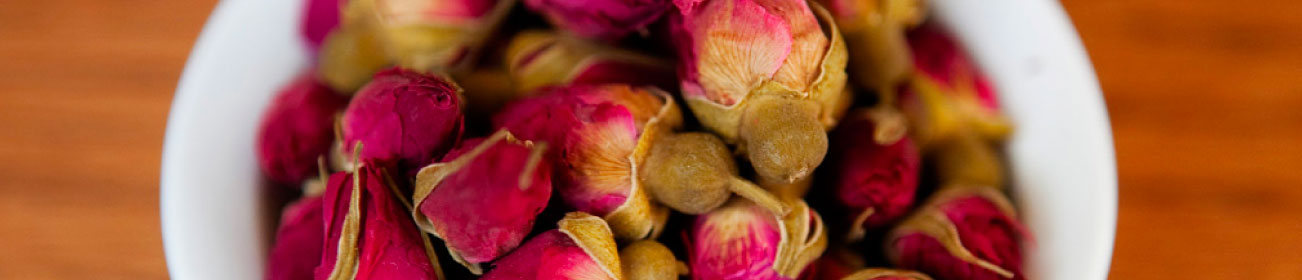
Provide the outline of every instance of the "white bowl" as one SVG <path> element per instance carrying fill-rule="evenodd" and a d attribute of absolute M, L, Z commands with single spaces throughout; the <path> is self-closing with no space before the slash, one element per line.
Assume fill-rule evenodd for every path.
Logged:
<path fill-rule="evenodd" d="M 1014 183 L 1014 193 L 1035 241 L 1028 244 L 1028 272 L 1032 279 L 1105 279 L 1109 267 L 1115 227 L 1117 186 L 1111 133 L 1103 100 L 1089 61 L 1067 16 L 1055 0 L 932 0 L 936 15 L 966 46 L 998 88 L 1003 107 L 1018 129 L 1008 146 Z M 307 61 L 296 32 L 301 0 L 226 0 L 219 3 L 194 48 L 178 86 L 167 128 L 161 174 L 161 217 L 167 264 L 173 279 L 257 279 L 262 277 L 271 224 L 265 219 L 273 212 L 261 196 L 253 144 L 259 117 L 275 90 L 305 68 Z"/>

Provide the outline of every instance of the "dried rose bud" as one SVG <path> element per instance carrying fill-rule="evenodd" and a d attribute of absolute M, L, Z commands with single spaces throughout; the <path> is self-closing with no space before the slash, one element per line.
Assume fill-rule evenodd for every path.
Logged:
<path fill-rule="evenodd" d="M 355 92 L 369 81 L 375 73 L 379 72 L 390 64 L 388 59 L 384 54 L 377 35 L 363 27 L 344 25 L 335 29 L 325 38 L 317 57 L 316 66 L 317 74 L 323 82 L 336 91 L 351 94 Z"/>
<path fill-rule="evenodd" d="M 296 187 L 306 179 L 317 175 L 317 158 L 327 155 L 334 137 L 333 126 L 335 116 L 348 102 L 345 97 L 336 94 L 307 75 L 303 75 L 297 78 L 280 91 L 264 113 L 258 136 L 258 159 L 262 173 L 275 182 Z"/>
<path fill-rule="evenodd" d="M 399 68 L 394 68 L 380 73 L 354 96 L 342 119 L 342 136 L 344 143 L 363 142 L 366 148 L 361 154 L 362 159 L 396 163 L 403 170 L 414 169 L 432 162 L 442 156 L 460 140 L 463 130 L 463 114 L 461 106 L 460 88 L 443 78 L 423 74 Z M 343 153 L 352 154 L 352 149 L 344 149 Z"/>
<path fill-rule="evenodd" d="M 344 2 L 344 0 L 304 0 L 303 20 L 300 24 L 300 32 L 308 48 L 310 53 L 315 54 L 320 48 L 328 34 L 332 31 L 339 25 L 340 17 L 340 7 Z"/>
<path fill-rule="evenodd" d="M 679 54 L 681 89 L 687 104 L 704 126 L 745 151 L 759 175 L 775 182 L 794 182 L 806 177 L 819 165 L 827 151 L 826 129 L 830 129 L 849 106 L 850 96 L 845 86 L 846 49 L 838 31 L 825 10 L 817 5 L 798 0 L 675 0 L 680 12 L 672 16 L 671 25 Z"/>
<path fill-rule="evenodd" d="M 441 72 L 462 70 L 472 64 L 475 54 L 514 4 L 513 0 L 458 0 L 440 1 L 418 0 L 351 0 L 345 11 L 345 24 L 364 26 L 377 35 L 387 57 L 396 64 L 405 68 Z"/>
<path fill-rule="evenodd" d="M 874 90 L 890 103 L 889 98 L 893 98 L 895 86 L 906 80 L 912 69 L 912 58 L 905 35 L 905 29 L 921 24 L 926 15 L 926 1 L 920 0 L 819 0 L 818 2 L 828 8 L 837 25 L 844 35 L 850 55 L 849 72 L 861 87 Z"/>
<path fill-rule="evenodd" d="M 653 240 L 640 240 L 632 243 L 621 249 L 619 253 L 620 260 L 625 280 L 676 280 L 681 272 L 685 273 L 685 267 L 682 267 L 670 250 L 662 244 Z"/>
<path fill-rule="evenodd" d="M 576 85 L 560 88 L 552 88 L 540 96 L 519 101 L 509 106 L 496 117 L 495 124 L 518 134 L 521 138 L 557 143 L 560 149 L 550 155 L 558 160 L 555 186 L 563 201 L 573 209 L 603 217 L 610 224 L 617 238 L 626 242 L 657 236 L 667 218 L 668 210 L 652 202 L 639 177 L 638 169 L 644 162 L 651 147 L 657 139 L 682 123 L 680 112 L 669 95 L 653 88 L 634 88 L 626 85 L 610 84 L 606 85 Z"/>
<path fill-rule="evenodd" d="M 951 186 L 943 188 L 931 197 L 928 202 L 889 233 L 885 244 L 886 256 L 900 268 L 917 270 L 940 279 L 1025 279 L 1022 269 L 1021 240 L 1027 238 L 1024 228 L 1018 221 L 1012 205 L 1002 193 L 994 189 L 985 187 Z"/>
<path fill-rule="evenodd" d="M 747 200 L 735 199 L 713 211 L 697 217 L 693 225 L 689 247 L 692 279 L 794 279 L 810 264 L 822 254 L 827 245 L 826 234 L 820 217 L 802 201 L 798 202 L 790 213 L 783 217 L 776 216 Z"/>
<path fill-rule="evenodd" d="M 516 91 L 515 83 L 504 66 L 484 66 L 453 74 L 452 78 L 463 88 L 466 106 L 467 119 L 486 119 L 499 110 L 509 102 L 519 98 L 524 95 Z"/>
<path fill-rule="evenodd" d="M 536 216 L 546 207 L 552 190 L 550 162 L 543 160 L 544 144 L 518 140 L 507 131 L 502 130 L 489 137 L 467 140 L 462 148 L 449 152 L 441 162 L 424 167 L 416 177 L 414 200 L 417 210 L 412 214 L 421 229 L 443 239 L 453 259 L 470 269 L 473 274 L 482 274 L 481 264 L 496 259 L 518 246 L 533 227 Z"/>
<path fill-rule="evenodd" d="M 798 279 L 803 280 L 839 280 L 865 267 L 865 260 L 856 252 L 845 246 L 839 248 L 831 249 L 812 263 L 803 271 Z"/>
<path fill-rule="evenodd" d="M 972 133 L 963 133 L 955 136 L 957 138 L 945 142 L 933 148 L 929 160 L 935 166 L 937 181 L 948 184 L 968 184 L 1000 188 L 1005 187 L 1004 166 L 999 155 L 993 146 Z"/>
<path fill-rule="evenodd" d="M 1004 139 L 1012 130 L 1011 124 L 1001 116 L 993 87 L 953 39 L 932 23 L 909 32 L 909 41 L 912 51 L 917 54 L 914 58 L 914 64 L 918 71 L 911 83 L 901 94 L 901 105 L 909 117 L 919 141 L 928 147 L 942 143 L 962 133 L 974 133 L 985 139 L 995 141 Z"/>
<path fill-rule="evenodd" d="M 858 271 L 839 279 L 844 280 L 932 280 L 931 278 L 924 274 L 915 271 L 891 269 L 879 268 L 871 268 Z"/>
<path fill-rule="evenodd" d="M 315 279 L 442 279 L 442 272 L 427 236 L 420 231 L 407 212 L 410 206 L 396 193 L 390 177 L 381 169 L 368 162 L 357 167 L 353 173 L 338 172 L 330 176 L 323 196 L 326 237 L 322 260 L 315 272 Z"/>
<path fill-rule="evenodd" d="M 658 19 L 671 7 L 669 0 L 604 0 L 600 1 L 588 0 L 579 1 L 565 0 L 525 0 L 525 4 L 527 8 L 542 15 L 557 28 L 582 37 L 609 40 L 616 40 L 634 32 L 643 31 L 646 26 Z"/>
<path fill-rule="evenodd" d="M 556 88 L 547 88 L 539 91 L 538 96 L 522 99 L 509 103 L 493 116 L 492 121 L 495 128 L 508 130 L 522 139 L 534 140 L 557 144 L 562 143 L 567 133 L 566 128 L 574 127 L 579 120 L 576 114 L 577 102 L 567 94 L 567 90 Z M 559 157 L 562 149 L 550 149 L 549 154 L 553 157 Z"/>
<path fill-rule="evenodd" d="M 266 280 L 291 280 L 312 279 L 316 268 L 322 257 L 322 246 L 324 242 L 324 224 L 322 210 L 323 206 L 321 196 L 310 196 L 301 199 L 285 207 L 276 235 L 275 242 L 268 257 Z"/>
<path fill-rule="evenodd" d="M 639 171 L 644 185 L 653 198 L 669 207 L 684 213 L 694 215 L 708 212 L 724 204 L 734 193 L 746 198 L 769 210 L 774 215 L 785 215 L 790 209 L 777 197 L 738 175 L 738 171 L 730 151 L 722 141 L 712 134 L 700 132 L 685 133 L 665 135 L 652 146 L 643 166 Z"/>
<path fill-rule="evenodd" d="M 529 93 L 540 87 L 579 84 L 623 83 L 636 86 L 656 86 L 667 88 L 675 86 L 677 82 L 670 62 L 638 53 L 619 49 L 567 36 L 544 31 L 525 31 L 515 36 L 507 47 L 506 56 L 507 67 L 520 93 Z"/>
<path fill-rule="evenodd" d="M 850 240 L 860 240 L 867 230 L 878 228 L 893 222 L 907 214 L 913 204 L 919 178 L 920 154 L 907 134 L 893 143 L 881 143 L 876 141 L 875 132 L 876 121 L 867 109 L 850 113 L 832 135 L 832 147 L 837 151 L 831 163 L 836 174 L 835 185 L 837 202 L 848 209 L 853 220 L 849 236 Z"/>
<path fill-rule="evenodd" d="M 570 212 L 558 224 L 558 229 L 547 231 L 531 238 L 521 246 L 493 264 L 494 268 L 486 273 L 481 279 L 487 280 L 502 279 L 522 279 L 555 280 L 567 279 L 584 280 L 606 280 L 621 279 L 622 273 L 619 256 L 610 227 L 600 218 L 580 212 Z"/>

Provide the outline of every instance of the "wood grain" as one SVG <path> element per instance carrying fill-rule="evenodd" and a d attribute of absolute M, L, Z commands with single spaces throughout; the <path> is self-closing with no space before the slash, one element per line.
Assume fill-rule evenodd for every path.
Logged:
<path fill-rule="evenodd" d="M 114 1 L 46 0 L 38 1 L 5 1 L 0 4 L 0 252 L 0 279 L 166 279 L 158 214 L 158 171 L 166 115 L 181 68 L 214 1 L 118 0 Z"/>
<path fill-rule="evenodd" d="M 1098 0 L 1064 0 L 1064 6 L 1075 22 L 1098 71 L 1113 123 L 1120 175 L 1120 218 L 1111 278 L 1119 279 L 1302 279 L 1302 181 L 1302 71 L 1302 2 L 1289 0 L 1234 1 Z M 158 168 L 165 120 L 173 89 L 190 48 L 215 1 L 120 0 L 116 1 L 46 0 L 0 2 L 0 251 L 0 279 L 166 279 L 158 220 Z"/>
<path fill-rule="evenodd" d="M 1302 279 L 1302 202 L 1302 104 L 1302 16 L 1302 2 L 1282 0 L 1251 1 L 1073 0 L 1062 2 L 1074 20 L 1095 65 L 1111 113 L 1120 177 L 1120 213 L 1112 273 L 1114 279 Z"/>

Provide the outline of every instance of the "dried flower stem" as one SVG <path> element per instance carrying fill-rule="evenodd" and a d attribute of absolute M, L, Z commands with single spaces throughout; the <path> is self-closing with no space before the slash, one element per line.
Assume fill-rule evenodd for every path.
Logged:
<path fill-rule="evenodd" d="M 779 200 L 775 196 L 756 185 L 746 180 L 734 175 L 728 185 L 730 191 L 740 196 L 750 200 L 774 214 L 778 216 L 786 216 L 791 210 L 791 208 Z"/>

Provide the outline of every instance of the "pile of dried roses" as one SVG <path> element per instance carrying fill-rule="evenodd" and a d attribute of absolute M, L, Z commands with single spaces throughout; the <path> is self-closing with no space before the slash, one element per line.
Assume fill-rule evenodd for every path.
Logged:
<path fill-rule="evenodd" d="M 525 0 L 521 10 L 512 0 L 307 0 L 302 30 L 315 66 L 281 90 L 265 114 L 257 144 L 261 170 L 276 189 L 300 197 L 284 209 L 269 260 L 267 279 L 680 279 L 1023 279 L 1021 241 L 1027 237 L 1007 196 L 998 146 L 1013 130 L 1000 114 L 994 91 L 951 37 L 926 20 L 925 0 Z"/>

